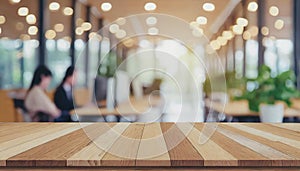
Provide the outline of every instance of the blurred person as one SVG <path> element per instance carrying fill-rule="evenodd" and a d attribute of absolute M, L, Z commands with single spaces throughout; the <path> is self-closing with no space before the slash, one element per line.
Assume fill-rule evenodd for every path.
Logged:
<path fill-rule="evenodd" d="M 77 74 L 75 68 L 76 67 L 70 66 L 66 71 L 65 75 L 61 83 L 57 88 L 54 94 L 54 102 L 55 104 L 60 110 L 69 112 L 75 108 L 76 104 L 73 98 L 72 92 L 74 85 L 76 82 Z"/>
<path fill-rule="evenodd" d="M 50 70 L 45 66 L 41 65 L 35 70 L 32 81 L 27 93 L 25 100 L 25 106 L 26 108 L 29 112 L 33 121 L 39 121 L 43 122 L 54 121 L 71 121 L 69 115 L 59 110 L 46 94 L 46 90 L 48 87 L 50 83 L 52 78 L 52 74 Z"/>

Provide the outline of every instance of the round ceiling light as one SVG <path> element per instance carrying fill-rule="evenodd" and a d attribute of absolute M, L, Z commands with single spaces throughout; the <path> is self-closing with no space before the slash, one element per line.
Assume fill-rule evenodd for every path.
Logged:
<path fill-rule="evenodd" d="M 18 10 L 18 15 L 21 16 L 25 16 L 29 14 L 29 9 L 26 7 L 20 7 Z"/>
<path fill-rule="evenodd" d="M 248 8 L 248 11 L 252 12 L 256 12 L 258 8 L 258 6 L 257 2 L 250 2 L 248 5 L 247 10 Z"/>
<path fill-rule="evenodd" d="M 111 10 L 112 8 L 112 7 L 111 3 L 107 2 L 105 2 L 101 4 L 101 7 L 102 11 L 106 12 Z"/>
<path fill-rule="evenodd" d="M 210 12 L 215 10 L 215 5 L 212 3 L 204 3 L 203 6 L 203 10 Z"/>
<path fill-rule="evenodd" d="M 144 5 L 144 9 L 147 11 L 153 11 L 157 8 L 156 4 L 152 2 L 149 2 Z"/>

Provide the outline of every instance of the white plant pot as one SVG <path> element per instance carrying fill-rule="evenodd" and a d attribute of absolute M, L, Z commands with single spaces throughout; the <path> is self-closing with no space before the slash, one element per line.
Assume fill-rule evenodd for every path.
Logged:
<path fill-rule="evenodd" d="M 259 108 L 260 114 L 260 118 L 261 122 L 274 123 L 281 123 L 283 121 L 284 113 L 284 106 L 283 104 L 279 104 L 271 105 L 262 104 Z"/>
<path fill-rule="evenodd" d="M 114 110 L 115 100 L 115 80 L 112 76 L 111 78 L 108 78 L 107 83 L 107 88 L 106 101 L 106 105 L 107 109 L 112 110 Z"/>

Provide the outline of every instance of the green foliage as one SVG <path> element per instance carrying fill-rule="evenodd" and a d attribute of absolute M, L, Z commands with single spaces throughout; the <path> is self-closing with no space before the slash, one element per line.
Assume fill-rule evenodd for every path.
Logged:
<path fill-rule="evenodd" d="M 109 78 L 109 77 L 113 77 L 116 71 L 117 67 L 117 57 L 116 53 L 112 52 L 108 53 L 101 61 L 100 68 L 99 66 L 98 73 L 99 75 Z"/>
<path fill-rule="evenodd" d="M 238 100 L 240 99 L 244 99 L 248 100 L 250 110 L 259 112 L 259 105 L 262 104 L 275 104 L 276 101 L 282 101 L 286 103 L 290 107 L 291 103 L 290 99 L 293 98 L 300 97 L 300 93 L 296 88 L 294 84 L 296 78 L 295 77 L 294 73 L 290 70 L 282 73 L 273 78 L 271 75 L 271 70 L 268 66 L 264 65 L 259 69 L 259 73 L 257 78 L 255 79 L 248 79 L 248 81 L 252 81 L 256 84 L 255 89 L 252 91 L 245 91 L 243 95 L 239 97 L 235 98 Z"/>

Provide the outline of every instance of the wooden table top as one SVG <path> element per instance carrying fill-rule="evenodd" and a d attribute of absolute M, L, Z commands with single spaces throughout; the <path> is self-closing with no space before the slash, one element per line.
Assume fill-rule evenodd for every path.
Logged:
<path fill-rule="evenodd" d="M 214 110 L 218 112 L 223 113 L 229 116 L 237 117 L 244 116 L 259 116 L 259 113 L 255 112 L 250 110 L 248 106 L 248 102 L 244 100 L 236 101 L 231 101 L 225 104 L 218 102 L 214 102 L 210 100 L 206 99 L 205 101 L 206 107 L 210 108 L 210 107 Z M 293 108 L 286 108 L 285 111 L 284 116 L 287 117 L 300 117 L 300 108 L 294 108 L 300 105 L 296 104 L 295 104 L 291 107 Z"/>
<path fill-rule="evenodd" d="M 199 168 L 212 166 L 213 167 L 243 167 L 285 167 L 289 166 L 300 167 L 300 124 L 272 124 L 250 123 L 177 123 L 151 123 L 147 124 L 143 123 L 80 123 L 46 123 L 0 123 L 0 167 L 43 167 L 92 167 L 96 166 L 101 167 L 134 167 L 138 166 L 179 167 L 191 166 Z"/>
<path fill-rule="evenodd" d="M 108 109 L 104 107 L 98 108 L 98 106 L 94 104 L 87 105 L 83 107 L 77 108 L 69 113 L 74 114 L 76 114 L 75 113 L 80 116 L 96 116 L 119 115 L 123 116 L 132 115 L 139 115 L 144 113 L 148 111 L 153 107 L 158 106 L 161 102 L 161 101 L 160 97 L 152 96 L 151 96 L 149 100 L 149 96 L 146 96 L 140 99 L 136 99 L 132 97 L 126 102 L 120 104 L 114 109 Z"/>

